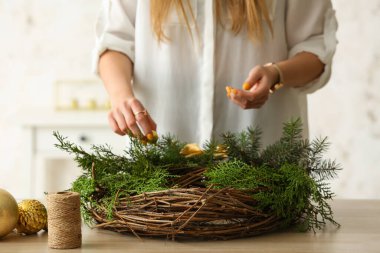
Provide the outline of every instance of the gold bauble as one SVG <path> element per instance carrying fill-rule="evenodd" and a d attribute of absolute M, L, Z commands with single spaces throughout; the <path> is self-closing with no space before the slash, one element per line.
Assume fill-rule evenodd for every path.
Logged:
<path fill-rule="evenodd" d="M 16 200 L 14 198 L 10 193 L 2 189 L 0 189 L 0 238 L 1 238 L 8 234 L 15 228 L 18 218 L 19 214 Z"/>
<path fill-rule="evenodd" d="M 191 157 L 200 155 L 204 153 L 200 147 L 195 143 L 189 143 L 191 144 L 187 144 L 181 149 L 180 154 L 186 157 L 186 158 L 190 158 Z"/>
<path fill-rule="evenodd" d="M 29 234 L 37 233 L 42 229 L 46 229 L 47 225 L 47 212 L 45 206 L 40 202 L 36 200 L 24 200 L 18 204 L 19 212 L 19 218 L 16 227 L 18 233 Z"/>

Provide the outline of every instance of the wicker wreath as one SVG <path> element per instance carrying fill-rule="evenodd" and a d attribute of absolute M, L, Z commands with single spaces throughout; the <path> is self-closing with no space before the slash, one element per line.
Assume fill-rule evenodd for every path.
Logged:
<path fill-rule="evenodd" d="M 183 144 L 170 137 L 150 146 L 143 145 L 138 140 L 134 140 L 126 156 L 115 155 L 108 146 L 93 146 L 93 152 L 89 153 L 58 134 L 53 133 L 60 143 L 55 146 L 74 155 L 76 161 L 83 170 L 83 174 L 73 184 L 73 190 L 81 194 L 82 209 L 85 220 L 96 221 L 95 227 L 141 236 L 192 239 L 230 239 L 257 235 L 280 229 L 296 223 L 301 224 L 306 230 L 323 228 L 327 220 L 339 226 L 333 218 L 333 213 L 327 201 L 332 198 L 333 194 L 325 180 L 333 178 L 339 168 L 338 164 L 322 158 L 322 153 L 327 147 L 326 138 L 311 142 L 302 139 L 300 120 L 284 124 L 283 139 L 260 151 L 259 138 L 260 133 L 257 129 L 237 134 L 224 135 L 222 144 L 211 143 L 203 150 L 193 144 Z"/>
<path fill-rule="evenodd" d="M 268 215 L 257 210 L 255 207 L 257 203 L 251 196 L 241 191 L 226 188 L 217 190 L 209 188 L 191 188 L 187 189 L 181 188 L 147 193 L 120 199 L 115 207 L 114 218 L 111 222 L 106 218 L 104 214 L 92 210 L 92 215 L 98 223 L 97 227 L 122 233 L 132 233 L 137 236 L 184 238 L 221 239 L 227 239 L 238 238 L 260 234 L 278 229 L 282 225 L 281 220 L 274 215 Z"/>

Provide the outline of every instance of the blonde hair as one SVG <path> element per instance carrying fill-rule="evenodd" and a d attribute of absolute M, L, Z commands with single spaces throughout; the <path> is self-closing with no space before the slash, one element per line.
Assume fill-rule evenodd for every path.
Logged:
<path fill-rule="evenodd" d="M 265 0 L 215 0 L 216 6 L 216 13 L 217 21 L 222 25 L 222 15 L 228 15 L 232 22 L 231 31 L 236 35 L 240 32 L 245 25 L 246 25 L 249 37 L 253 42 L 262 41 L 264 37 L 264 21 L 268 25 L 271 32 L 273 35 L 273 29 L 269 14 L 268 7 Z M 162 25 L 166 20 L 171 9 L 174 7 L 178 15 L 185 23 L 192 39 L 193 37 L 190 27 L 191 22 L 195 23 L 195 17 L 191 5 L 190 0 L 151 0 L 151 17 L 152 27 L 158 41 L 168 41 L 169 39 L 165 34 Z M 185 12 L 188 8 L 189 13 Z"/>

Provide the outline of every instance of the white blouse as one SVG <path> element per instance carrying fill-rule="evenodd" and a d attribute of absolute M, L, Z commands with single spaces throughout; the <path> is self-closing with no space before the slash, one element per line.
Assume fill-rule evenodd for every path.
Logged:
<path fill-rule="evenodd" d="M 174 9 L 164 25 L 165 34 L 170 38 L 170 42 L 157 42 L 151 27 L 149 0 L 104 0 L 103 8 L 97 24 L 97 42 L 95 50 L 94 68 L 97 73 L 98 57 L 107 49 L 118 51 L 127 55 L 134 63 L 134 74 L 133 85 L 136 96 L 148 110 L 157 124 L 159 134 L 172 133 L 184 141 L 202 143 L 211 138 L 217 138 L 226 131 L 238 132 L 250 126 L 260 126 L 263 131 L 263 144 L 267 145 L 278 139 L 281 135 L 283 123 L 293 118 L 301 117 L 304 127 L 304 137 L 308 135 L 307 106 L 307 94 L 315 91 L 325 85 L 329 79 L 331 71 L 331 65 L 337 42 L 335 35 L 337 24 L 330 0 L 268 0 L 271 20 L 273 24 L 274 36 L 270 35 L 269 28 L 265 27 L 266 34 L 265 41 L 260 44 L 254 43 L 248 38 L 247 31 L 243 29 L 237 36 L 228 29 L 229 20 L 223 20 L 228 25 L 223 27 L 216 22 L 214 0 L 190 0 L 196 20 L 196 25 L 192 23 L 191 28 L 194 39 L 192 40 L 184 23 Z M 291 57 L 302 51 L 310 52 L 318 56 L 325 65 L 325 70 L 319 78 L 301 88 L 284 87 L 271 96 L 262 108 L 243 110 L 226 97 L 225 86 L 230 85 L 239 89 L 252 68 L 256 65 L 280 61 Z"/>

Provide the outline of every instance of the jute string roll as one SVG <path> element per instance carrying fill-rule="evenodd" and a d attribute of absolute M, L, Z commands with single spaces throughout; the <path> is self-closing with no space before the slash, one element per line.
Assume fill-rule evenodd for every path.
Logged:
<path fill-rule="evenodd" d="M 81 246 L 81 227 L 80 204 L 80 195 L 75 192 L 57 192 L 59 193 L 48 194 L 47 197 L 48 229 L 48 246 L 51 248 L 62 249 L 66 249 L 77 248 Z"/>

